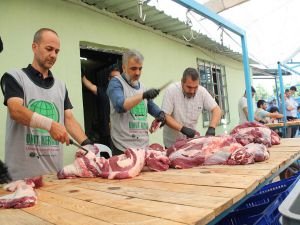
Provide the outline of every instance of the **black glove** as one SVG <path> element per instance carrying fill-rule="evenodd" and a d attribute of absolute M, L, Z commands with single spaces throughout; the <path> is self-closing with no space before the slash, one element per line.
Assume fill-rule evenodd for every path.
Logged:
<path fill-rule="evenodd" d="M 189 138 L 193 138 L 195 136 L 196 132 L 196 131 L 190 128 L 183 126 L 180 131 L 181 133 L 185 135 Z"/>
<path fill-rule="evenodd" d="M 8 172 L 8 170 L 5 164 L 0 160 L 0 184 L 1 184 L 9 183 L 11 180 L 12 182 L 12 180 Z"/>
<path fill-rule="evenodd" d="M 88 138 L 84 140 L 81 144 L 81 146 L 89 145 L 93 145 L 94 143 Z"/>
<path fill-rule="evenodd" d="M 143 99 L 148 99 L 146 100 L 153 99 L 158 95 L 159 95 L 159 92 L 161 92 L 157 89 L 151 88 L 153 89 L 150 89 L 144 92 L 143 95 Z"/>
<path fill-rule="evenodd" d="M 166 117 L 164 112 L 162 111 L 161 111 L 156 119 L 157 121 L 161 122 L 160 128 L 161 127 L 163 127 L 165 125 L 166 121 Z"/>
<path fill-rule="evenodd" d="M 205 135 L 206 136 L 215 136 L 215 128 L 211 127 L 209 127 Z"/>

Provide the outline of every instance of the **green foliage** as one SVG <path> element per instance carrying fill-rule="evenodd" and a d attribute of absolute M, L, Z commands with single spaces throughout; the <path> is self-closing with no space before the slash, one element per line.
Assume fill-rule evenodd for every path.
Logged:
<path fill-rule="evenodd" d="M 255 100 L 256 102 L 261 99 L 267 100 L 269 95 L 265 88 L 260 85 L 259 85 L 254 88 L 256 89 Z"/>

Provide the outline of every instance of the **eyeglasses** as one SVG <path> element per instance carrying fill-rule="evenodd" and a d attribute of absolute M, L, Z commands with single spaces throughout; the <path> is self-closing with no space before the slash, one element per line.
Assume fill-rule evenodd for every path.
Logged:
<path fill-rule="evenodd" d="M 139 70 L 140 72 L 142 69 L 142 67 L 130 67 L 129 69 L 133 71 Z"/>

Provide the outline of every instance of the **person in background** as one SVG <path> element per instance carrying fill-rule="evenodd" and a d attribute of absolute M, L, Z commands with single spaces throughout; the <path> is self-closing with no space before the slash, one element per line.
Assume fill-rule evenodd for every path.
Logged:
<path fill-rule="evenodd" d="M 290 121 L 297 119 L 297 110 L 298 104 L 296 100 L 295 100 L 293 96 L 297 89 L 295 86 L 291 86 L 289 90 L 290 91 L 286 93 L 286 110 L 287 120 Z M 298 128 L 298 126 L 294 126 L 292 127 L 291 128 L 291 138 L 294 138 L 297 132 Z"/>
<path fill-rule="evenodd" d="M 4 97 L 4 103 L 7 107 L 8 113 L 6 127 L 5 150 L 5 162 L 8 167 L 9 172 L 13 180 L 22 179 L 56 172 L 62 169 L 63 165 L 63 148 L 62 144 L 66 143 L 68 145 L 70 142 L 69 135 L 82 145 L 91 144 L 91 143 L 74 117 L 71 109 L 73 108 L 68 96 L 68 92 L 64 83 L 54 77 L 50 70 L 55 63 L 60 49 L 60 41 L 58 35 L 54 30 L 47 28 L 41 28 L 35 33 L 32 45 L 32 50 L 34 55 L 32 64 L 25 68 L 12 70 L 4 74 L 1 79 L 1 87 Z"/>
<path fill-rule="evenodd" d="M 297 119 L 300 119 L 300 106 L 298 106 L 297 109 Z"/>
<path fill-rule="evenodd" d="M 241 99 L 239 100 L 238 105 L 239 118 L 239 122 L 240 124 L 244 123 L 248 121 L 248 108 L 247 104 L 246 89 L 245 92 Z M 253 86 L 251 86 L 252 98 L 253 98 L 256 92 L 256 91 Z M 254 119 L 257 120 L 257 118 Z"/>
<path fill-rule="evenodd" d="M 257 121 L 264 124 L 267 123 L 273 123 L 274 120 L 279 120 L 277 119 L 283 118 L 283 115 L 275 112 L 273 113 L 266 111 L 267 107 L 267 105 L 266 101 L 262 100 L 258 100 L 257 104 L 257 108 L 255 112 L 255 117 Z"/>
<path fill-rule="evenodd" d="M 187 138 L 185 137 L 191 138 L 195 136 L 198 119 L 203 110 L 208 110 L 211 114 L 211 118 L 209 126 L 205 136 L 215 136 L 215 130 L 221 118 L 221 110 L 213 98 L 205 88 L 200 85 L 199 72 L 193 68 L 186 68 L 183 73 L 181 81 L 171 84 L 166 90 L 163 100 L 161 109 L 166 113 L 166 124 L 168 125 L 163 127 L 163 139 L 165 147 L 170 147 L 178 139 Z"/>
<path fill-rule="evenodd" d="M 110 131 L 110 104 L 109 99 L 106 93 L 107 89 L 105 86 L 101 86 L 101 87 L 94 84 L 89 80 L 88 80 L 84 74 L 83 73 L 82 80 L 82 81 L 85 87 L 95 95 L 97 99 L 98 115 L 97 114 L 98 122 L 99 126 L 96 126 L 98 130 L 96 131 L 98 136 L 99 136 L 99 142 L 109 147 L 110 148 L 112 147 Z M 114 77 L 120 75 L 120 70 L 118 66 L 116 65 L 112 65 L 109 70 L 108 80 L 110 80 Z M 107 159 L 107 156 L 103 156 L 106 157 Z"/>
<path fill-rule="evenodd" d="M 160 90 L 152 88 L 147 90 L 139 80 L 141 76 L 144 58 L 142 54 L 136 50 L 128 50 L 123 54 L 122 63 L 123 73 L 119 76 L 113 77 L 109 83 L 107 91 L 110 101 L 110 113 L 112 145 L 112 151 L 113 155 L 123 154 L 127 148 L 146 148 L 149 144 L 148 126 L 147 117 L 148 113 L 154 117 L 160 122 L 164 122 L 165 119 L 164 112 L 151 100 L 158 96 Z"/>

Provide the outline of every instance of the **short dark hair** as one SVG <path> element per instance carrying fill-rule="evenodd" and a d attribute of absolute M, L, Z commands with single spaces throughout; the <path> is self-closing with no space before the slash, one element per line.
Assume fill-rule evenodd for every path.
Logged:
<path fill-rule="evenodd" d="M 279 112 L 279 111 L 278 107 L 274 106 L 270 108 L 269 111 L 270 113 Z"/>
<path fill-rule="evenodd" d="M 290 89 L 290 90 L 295 91 L 297 91 L 297 88 L 295 86 L 291 86 Z"/>
<path fill-rule="evenodd" d="M 285 89 L 285 93 L 288 93 L 290 90 L 289 89 Z"/>
<path fill-rule="evenodd" d="M 199 75 L 198 71 L 194 68 L 188 67 L 190 68 L 186 68 L 183 73 L 183 75 L 181 80 L 184 84 L 185 83 L 187 78 L 189 77 L 194 81 L 199 80 Z"/>
<path fill-rule="evenodd" d="M 114 64 L 110 66 L 109 69 L 109 73 L 111 73 L 113 71 L 117 71 L 121 72 L 120 69 L 120 67 L 116 64 Z"/>
<path fill-rule="evenodd" d="M 297 110 L 299 110 L 300 108 L 300 106 L 297 106 Z"/>
<path fill-rule="evenodd" d="M 256 93 L 256 91 L 254 87 L 252 85 L 251 87 L 251 91 L 252 93 Z M 246 94 L 246 89 L 245 92 Z"/>
<path fill-rule="evenodd" d="M 257 104 L 257 108 L 261 108 L 259 107 L 267 102 L 264 100 L 258 100 Z"/>
<path fill-rule="evenodd" d="M 34 43 L 38 43 L 40 42 L 42 38 L 42 34 L 47 31 L 49 31 L 55 34 L 56 34 L 57 38 L 58 36 L 57 32 L 49 28 L 42 28 L 37 31 L 36 32 L 34 35 L 33 41 Z"/>

